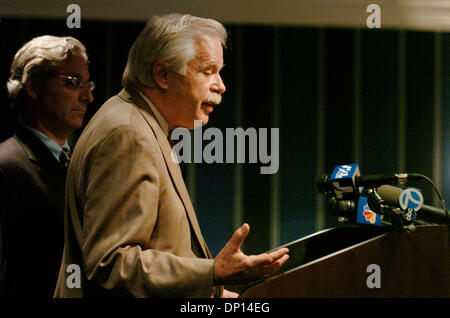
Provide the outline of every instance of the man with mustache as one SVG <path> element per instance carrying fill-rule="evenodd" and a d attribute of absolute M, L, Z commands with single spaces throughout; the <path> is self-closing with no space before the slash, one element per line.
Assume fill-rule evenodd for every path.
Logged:
<path fill-rule="evenodd" d="M 175 14 L 152 18 L 138 37 L 130 50 L 122 81 L 124 89 L 105 103 L 94 116 L 77 142 L 68 175 L 66 217 L 66 242 L 55 297 L 237 297 L 236 293 L 225 290 L 222 285 L 241 284 L 273 274 L 288 258 L 287 249 L 281 249 L 272 253 L 248 256 L 239 249 L 249 231 L 249 226 L 245 223 L 234 234 L 216 258 L 212 259 L 202 235 L 178 165 L 172 159 L 172 152 L 168 139 L 169 131 L 178 127 L 192 129 L 196 120 L 206 125 L 215 104 L 219 103 L 225 87 L 220 75 L 223 65 L 223 50 L 227 34 L 223 26 L 216 21 L 186 15 Z M 71 264 L 78 264 L 81 269 L 81 283 L 77 285 L 72 280 Z"/>
<path fill-rule="evenodd" d="M 35 38 L 23 45 L 16 54 L 12 63 L 10 77 L 7 83 L 8 92 L 14 110 L 19 120 L 13 136 L 0 144 L 0 201 L 2 205 L 0 212 L 1 235 L 0 242 L 0 295 L 10 298 L 49 298 L 53 296 L 62 256 L 64 240 L 64 201 L 66 172 L 70 148 L 67 140 L 70 133 L 81 127 L 87 106 L 94 99 L 91 92 L 95 87 L 94 83 L 89 81 L 88 59 L 84 45 L 72 37 L 59 37 L 46 35 Z"/>

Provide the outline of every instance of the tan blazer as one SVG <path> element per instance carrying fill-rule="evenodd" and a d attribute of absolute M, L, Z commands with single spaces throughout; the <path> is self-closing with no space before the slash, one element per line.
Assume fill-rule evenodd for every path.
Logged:
<path fill-rule="evenodd" d="M 179 166 L 172 159 L 171 148 L 166 135 L 145 100 L 134 90 L 122 90 L 119 94 L 108 100 L 92 118 L 77 142 L 68 171 L 66 190 L 65 235 L 64 253 L 54 297 L 210 297 L 221 292 L 221 288 L 213 288 L 214 263 L 202 236 Z M 81 288 L 74 287 L 76 271 L 69 264 L 79 265 L 82 273 Z M 66 284 L 69 279 L 73 284 Z"/>

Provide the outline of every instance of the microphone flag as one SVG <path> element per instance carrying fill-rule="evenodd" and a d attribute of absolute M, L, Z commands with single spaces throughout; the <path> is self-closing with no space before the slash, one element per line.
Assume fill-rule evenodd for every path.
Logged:
<path fill-rule="evenodd" d="M 366 224 L 380 226 L 382 225 L 382 215 L 378 214 L 371 210 L 368 204 L 368 198 L 363 196 L 360 196 L 358 200 L 357 209 L 357 215 L 356 222 L 360 224 Z"/>
<path fill-rule="evenodd" d="M 334 195 L 337 200 L 344 200 L 353 199 L 360 193 L 356 186 L 355 178 L 360 175 L 359 169 L 359 165 L 356 163 L 352 164 L 349 164 L 337 166 L 334 169 L 329 179 L 333 187 Z"/>

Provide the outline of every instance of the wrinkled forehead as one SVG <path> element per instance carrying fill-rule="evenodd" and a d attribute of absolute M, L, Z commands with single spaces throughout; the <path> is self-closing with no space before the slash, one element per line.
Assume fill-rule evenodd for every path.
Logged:
<path fill-rule="evenodd" d="M 197 62 L 203 65 L 212 65 L 217 66 L 220 68 L 222 67 L 224 62 L 223 59 L 223 48 L 221 42 L 217 37 L 206 35 L 202 35 L 197 38 L 195 42 L 196 56 L 195 58 Z"/>
<path fill-rule="evenodd" d="M 61 74 L 76 76 L 80 76 L 87 79 L 89 78 L 88 64 L 85 58 L 77 51 L 72 51 L 71 58 L 56 64 L 54 67 L 54 72 Z"/>

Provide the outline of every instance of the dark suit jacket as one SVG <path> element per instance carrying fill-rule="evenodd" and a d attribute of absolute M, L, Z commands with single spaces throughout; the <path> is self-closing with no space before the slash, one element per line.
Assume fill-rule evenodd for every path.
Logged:
<path fill-rule="evenodd" d="M 57 278 L 62 255 L 64 239 L 64 210 L 65 170 L 44 144 L 25 127 L 19 126 L 15 135 L 0 144 L 0 221 L 1 226 L 0 257 L 0 295 L 4 297 L 20 297 L 45 298 L 52 297 Z"/>

